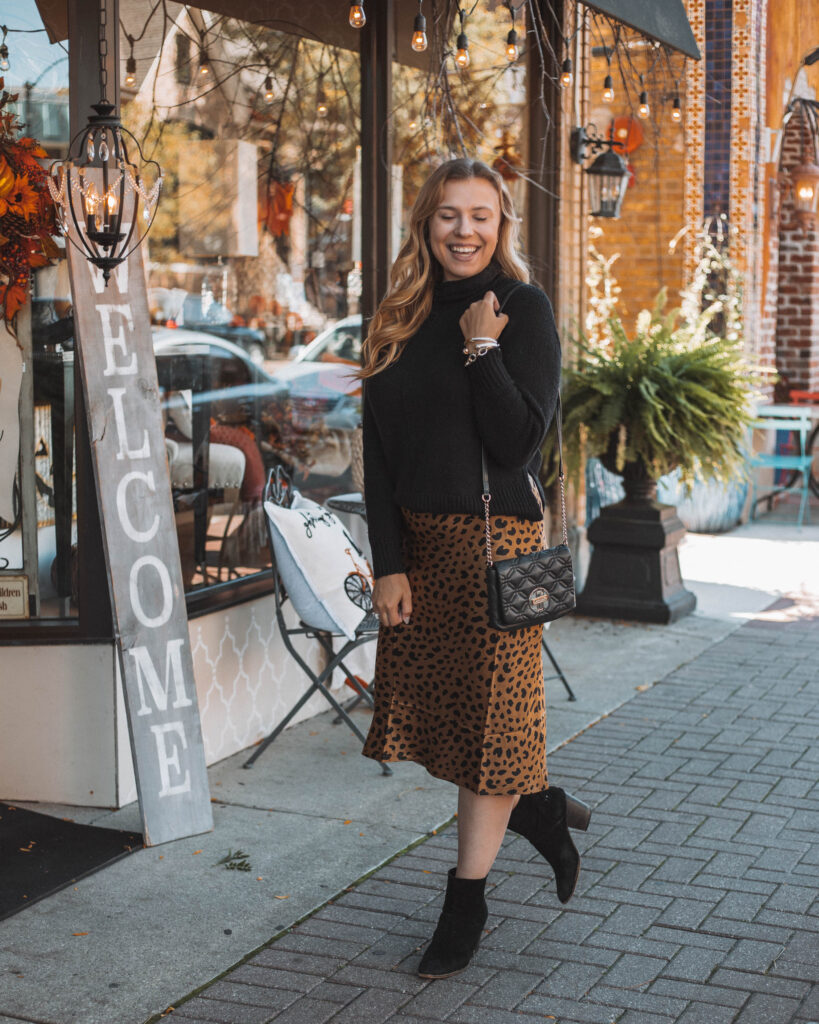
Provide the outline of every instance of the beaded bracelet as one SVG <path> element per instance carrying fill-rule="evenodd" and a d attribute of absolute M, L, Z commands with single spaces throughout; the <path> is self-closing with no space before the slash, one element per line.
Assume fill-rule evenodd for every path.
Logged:
<path fill-rule="evenodd" d="M 464 365 L 468 365 L 475 361 L 478 356 L 483 356 L 491 349 L 499 347 L 499 343 L 495 338 L 487 337 L 478 336 L 468 339 L 467 346 L 475 342 L 481 343 L 474 346 L 472 350 L 468 347 L 464 347 L 463 352 L 468 357 Z"/>

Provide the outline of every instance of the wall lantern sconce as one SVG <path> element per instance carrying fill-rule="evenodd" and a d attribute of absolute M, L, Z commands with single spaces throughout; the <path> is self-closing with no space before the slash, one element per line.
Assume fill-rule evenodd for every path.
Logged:
<path fill-rule="evenodd" d="M 106 99 L 107 79 L 105 56 L 105 36 L 100 41 L 99 63 L 101 100 L 94 105 L 86 127 L 71 140 L 67 157 L 53 166 L 54 177 L 49 177 L 49 190 L 66 237 L 102 273 L 106 286 L 112 272 L 146 237 L 155 216 L 162 179 L 161 168 L 157 162 L 145 158 L 136 138 L 122 125 L 115 107 Z M 106 21 L 105 0 L 101 1 L 101 23 Z M 144 173 L 150 168 L 147 180 Z"/>
<path fill-rule="evenodd" d="M 614 219 L 619 218 L 624 197 L 628 186 L 630 174 L 626 160 L 615 148 L 623 145 L 620 141 L 600 137 L 594 124 L 586 127 L 577 126 L 573 129 L 570 138 L 570 154 L 575 163 L 582 165 L 590 154 L 598 154 L 585 169 L 588 179 L 590 210 L 592 216 Z"/>
<path fill-rule="evenodd" d="M 796 97 L 790 103 L 782 125 L 786 125 L 792 118 L 796 118 L 800 135 L 801 153 L 799 164 L 788 171 L 784 182 L 791 192 L 797 220 L 803 230 L 807 230 L 816 224 L 817 213 L 819 209 L 819 101 L 802 97 Z"/>

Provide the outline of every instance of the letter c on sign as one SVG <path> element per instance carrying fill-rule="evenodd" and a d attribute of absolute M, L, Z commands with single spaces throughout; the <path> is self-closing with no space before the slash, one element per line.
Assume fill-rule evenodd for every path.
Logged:
<path fill-rule="evenodd" d="M 165 564 L 158 557 L 151 555 L 145 555 L 134 562 L 130 572 L 130 598 L 132 607 L 137 618 L 142 625 L 149 628 L 157 628 L 168 622 L 171 616 L 173 605 L 172 584 Z M 159 615 L 152 617 L 146 615 L 140 599 L 138 583 L 140 570 L 148 565 L 152 566 L 158 573 L 162 591 L 162 609 Z"/>
<path fill-rule="evenodd" d="M 116 495 L 116 503 L 119 520 L 124 532 L 129 538 L 138 543 L 147 543 L 157 534 L 161 518 L 156 513 L 150 527 L 145 530 L 138 530 L 133 524 L 128 513 L 126 498 L 127 485 L 133 480 L 138 479 L 145 481 L 151 491 L 155 493 L 153 472 L 132 471 L 124 475 L 118 485 Z"/>

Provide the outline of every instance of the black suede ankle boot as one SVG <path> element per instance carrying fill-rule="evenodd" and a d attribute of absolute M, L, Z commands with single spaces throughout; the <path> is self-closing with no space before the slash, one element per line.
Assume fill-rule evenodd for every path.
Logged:
<path fill-rule="evenodd" d="M 488 910 L 484 896 L 486 878 L 476 879 L 457 878 L 453 867 L 449 872 L 443 907 L 436 929 L 418 967 L 418 974 L 425 978 L 446 978 L 465 969 L 478 947 L 484 926 L 488 916 Z"/>
<path fill-rule="evenodd" d="M 568 902 L 574 892 L 580 869 L 580 857 L 569 832 L 569 826 L 586 831 L 592 813 L 586 805 L 567 794 L 560 787 L 550 787 L 540 792 L 521 796 L 510 817 L 508 828 L 528 839 L 554 870 L 558 898 L 562 904 Z"/>

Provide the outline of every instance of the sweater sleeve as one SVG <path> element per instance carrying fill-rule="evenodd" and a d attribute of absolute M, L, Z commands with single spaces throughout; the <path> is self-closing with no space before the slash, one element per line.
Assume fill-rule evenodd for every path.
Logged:
<path fill-rule="evenodd" d="M 560 380 L 561 350 L 552 308 L 548 298 L 538 287 L 525 287 L 517 290 L 504 311 L 510 319 L 500 337 L 500 347 L 489 352 L 464 368 L 470 383 L 474 413 L 481 438 L 490 455 L 496 462 L 509 468 L 525 467 L 542 444 L 556 407 Z"/>
<path fill-rule="evenodd" d="M 368 389 L 365 382 L 363 389 L 363 429 L 364 495 L 366 508 L 368 533 L 373 560 L 373 571 L 375 579 L 389 574 L 405 572 L 402 553 L 402 518 L 400 510 L 393 497 L 394 490 L 377 425 L 368 396 Z"/>

